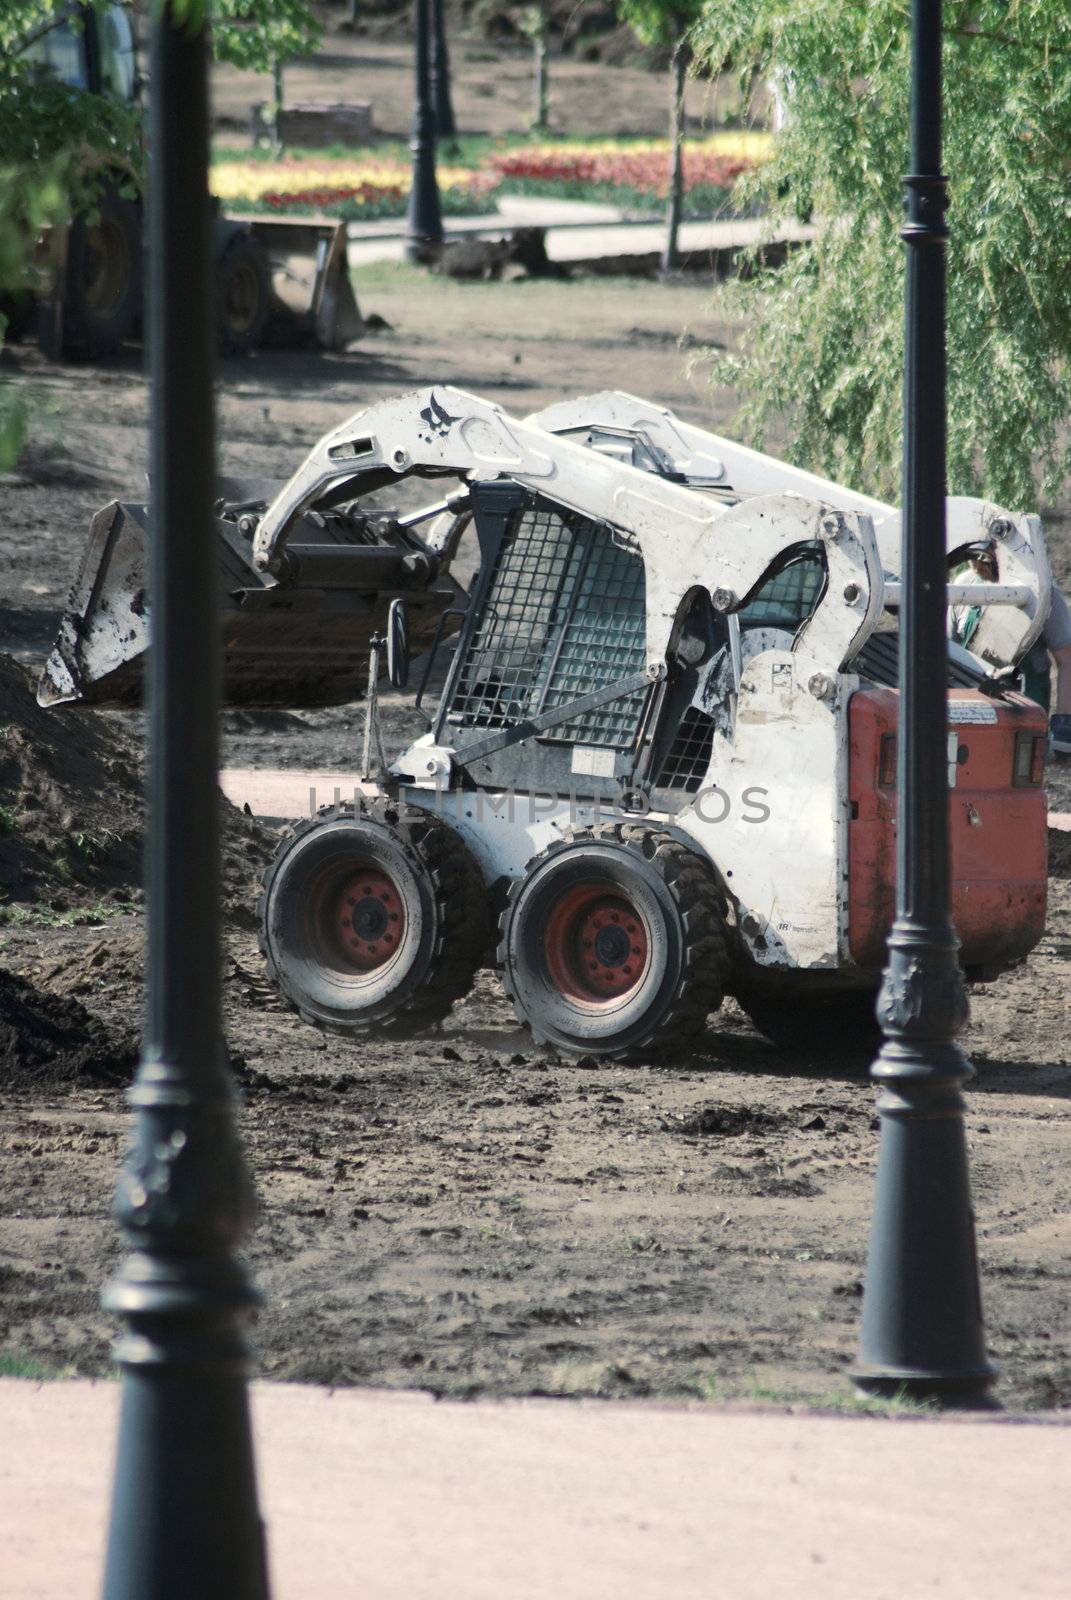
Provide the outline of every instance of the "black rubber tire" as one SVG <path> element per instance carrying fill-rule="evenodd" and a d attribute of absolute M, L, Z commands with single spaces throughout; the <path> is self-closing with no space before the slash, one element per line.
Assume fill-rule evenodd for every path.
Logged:
<path fill-rule="evenodd" d="M 500 922 L 498 956 L 506 993 L 536 1042 L 575 1057 L 590 1055 L 612 1059 L 661 1058 L 701 1034 L 708 1014 L 720 1007 L 730 964 L 725 899 L 707 862 L 671 835 L 654 827 L 616 823 L 576 832 L 556 842 L 527 864 L 525 876 L 513 884 Z M 639 913 L 647 948 L 641 976 L 626 993 L 593 1004 L 569 994 L 555 978 L 548 950 L 555 940 L 552 921 L 566 896 L 596 886 L 611 899 L 621 897 Z"/>
<path fill-rule="evenodd" d="M 106 185 L 97 199 L 95 221 L 79 216 L 74 219 L 69 232 L 63 322 L 63 355 L 77 359 L 97 359 L 114 353 L 132 333 L 142 308 L 142 209 L 138 202 L 123 197 L 113 185 Z"/>
<path fill-rule="evenodd" d="M 789 988 L 767 990 L 740 982 L 734 990 L 734 996 L 756 1028 L 779 1049 L 795 1054 L 824 1053 L 846 1059 L 871 1060 L 876 1053 L 882 1037 L 875 1010 L 878 991 L 877 985 L 853 989 L 812 992 Z"/>
<path fill-rule="evenodd" d="M 418 808 L 379 799 L 360 808 L 332 809 L 297 825 L 284 840 L 264 875 L 260 911 L 260 945 L 271 981 L 307 1022 L 336 1032 L 360 1035 L 376 1032 L 393 1037 L 407 1036 L 442 1020 L 471 986 L 489 940 L 487 897 L 478 868 L 462 839 L 439 819 Z M 378 869 L 390 876 L 404 908 L 402 942 L 393 958 L 369 974 L 356 971 L 345 959 L 338 930 L 328 925 L 331 896 L 339 897 L 346 876 L 362 868 Z"/>
<path fill-rule="evenodd" d="M 0 317 L 4 322 L 2 340 L 6 343 L 17 343 L 25 339 L 32 329 L 36 314 L 33 298 L 29 291 L 15 292 L 0 294 Z"/>
<path fill-rule="evenodd" d="M 271 290 L 270 272 L 264 253 L 251 235 L 238 233 L 232 237 L 221 254 L 216 269 L 217 332 L 220 352 L 226 354 L 246 354 L 260 346 L 269 313 Z"/>

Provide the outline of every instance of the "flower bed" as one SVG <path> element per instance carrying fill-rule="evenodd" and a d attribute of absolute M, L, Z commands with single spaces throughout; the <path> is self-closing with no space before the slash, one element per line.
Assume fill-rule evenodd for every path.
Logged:
<path fill-rule="evenodd" d="M 273 215 L 296 215 L 318 212 L 352 221 L 404 216 L 411 183 L 410 170 L 401 164 L 341 159 L 309 160 L 285 159 L 275 162 L 233 160 L 217 163 L 211 169 L 211 190 L 228 209 Z M 441 167 L 438 172 L 442 211 L 450 215 L 493 212 L 496 180 L 492 175 L 461 168 Z"/>
<path fill-rule="evenodd" d="M 608 202 L 625 210 L 649 211 L 665 199 L 669 176 L 669 148 L 666 140 L 541 144 L 495 150 L 484 156 L 479 167 L 441 166 L 438 172 L 442 211 L 447 215 L 493 213 L 497 194 L 524 194 Z M 275 161 L 225 159 L 211 167 L 212 191 L 229 209 L 281 215 L 321 212 L 350 221 L 403 216 L 410 188 L 410 167 L 399 160 L 336 158 L 303 159 L 290 157 Z M 771 144 L 768 134 L 742 132 L 717 134 L 706 140 L 685 142 L 683 155 L 686 213 L 711 214 L 727 207 L 737 178 L 767 158 Z"/>
<path fill-rule="evenodd" d="M 620 143 L 535 145 L 493 153 L 485 165 L 500 178 L 500 192 L 605 201 L 629 209 L 649 209 L 664 200 L 668 191 L 670 154 L 667 140 Z M 725 208 L 737 178 L 768 158 L 770 139 L 761 133 L 718 134 L 704 141 L 684 141 L 682 164 L 687 209 L 698 214 Z"/>

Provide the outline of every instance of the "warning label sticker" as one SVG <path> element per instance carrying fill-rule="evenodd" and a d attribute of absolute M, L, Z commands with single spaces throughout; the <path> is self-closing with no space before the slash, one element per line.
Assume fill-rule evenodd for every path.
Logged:
<path fill-rule="evenodd" d="M 615 751 L 589 747 L 575 746 L 572 753 L 571 770 L 574 774 L 590 776 L 612 778 L 615 773 Z"/>
<path fill-rule="evenodd" d="M 997 723 L 997 709 L 993 706 L 979 701 L 950 702 L 948 720 L 952 724 L 992 725 Z"/>

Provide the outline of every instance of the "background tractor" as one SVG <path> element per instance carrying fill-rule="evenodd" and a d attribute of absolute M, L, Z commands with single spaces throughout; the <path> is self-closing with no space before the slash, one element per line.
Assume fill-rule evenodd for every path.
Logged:
<path fill-rule="evenodd" d="M 49 229 L 39 251 L 42 284 L 36 294 L 6 308 L 12 336 L 33 327 L 50 355 L 98 359 L 111 353 L 141 328 L 144 295 L 143 240 L 144 212 L 139 161 L 85 147 L 82 169 L 92 175 L 98 189 L 91 209 Z M 328 349 L 340 348 L 360 334 L 361 321 L 348 273 L 345 224 L 325 218 L 282 219 L 220 214 L 215 220 L 214 245 L 218 340 L 223 352 L 244 353 L 263 344 L 313 343 Z M 132 13 L 127 6 L 59 6 L 52 24 L 34 31 L 20 53 L 36 73 L 74 89 L 137 105 L 142 87 Z"/>

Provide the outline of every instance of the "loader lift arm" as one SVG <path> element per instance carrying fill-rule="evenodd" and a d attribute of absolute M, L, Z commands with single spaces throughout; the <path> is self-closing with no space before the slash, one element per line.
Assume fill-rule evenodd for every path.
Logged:
<path fill-rule="evenodd" d="M 867 514 L 837 509 L 829 502 L 774 492 L 737 506 L 707 499 L 685 484 L 672 482 L 508 416 L 500 407 L 460 390 L 438 385 L 360 411 L 321 439 L 260 520 L 252 544 L 253 561 L 264 574 L 282 573 L 287 542 L 298 518 L 315 505 L 351 500 L 402 477 L 454 477 L 471 484 L 506 478 L 585 517 L 610 526 L 641 553 L 647 574 L 646 662 L 653 671 L 663 666 L 685 596 L 697 589 L 709 592 L 718 611 L 738 609 L 785 550 L 797 544 L 822 543 L 829 573 L 825 594 L 793 645 L 803 679 L 837 671 L 870 629 L 884 602 L 881 567 Z M 445 520 L 426 543 L 435 555 L 447 544 L 453 523 Z"/>
<path fill-rule="evenodd" d="M 616 440 L 632 440 L 634 463 L 739 503 L 773 493 L 796 494 L 872 518 L 884 575 L 886 607 L 900 605 L 900 514 L 897 508 L 681 420 L 671 410 L 621 391 L 604 391 L 555 404 L 529 416 L 527 422 L 595 449 L 614 451 Z M 983 607 L 968 649 L 982 671 L 995 674 L 1015 666 L 1040 637 L 1049 613 L 1051 574 L 1041 521 L 1035 514 L 1016 514 L 978 497 L 954 496 L 947 500 L 946 543 L 950 560 L 973 547 L 992 544 L 998 572 L 994 582 L 949 584 L 949 603 Z"/>

